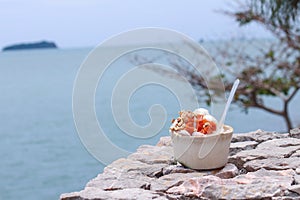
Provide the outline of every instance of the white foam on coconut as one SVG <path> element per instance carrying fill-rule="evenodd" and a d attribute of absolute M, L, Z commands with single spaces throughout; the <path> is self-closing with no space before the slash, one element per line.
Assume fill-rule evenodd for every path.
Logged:
<path fill-rule="evenodd" d="M 193 132 L 192 136 L 204 136 L 204 134 L 200 132 Z"/>
<path fill-rule="evenodd" d="M 205 119 L 208 121 L 214 122 L 217 126 L 217 120 L 211 115 L 206 115 L 202 118 Z"/>
<path fill-rule="evenodd" d="M 171 124 L 170 129 L 176 128 L 175 127 L 177 122 L 176 121 L 176 120 Z"/>
<path fill-rule="evenodd" d="M 182 135 L 190 136 L 190 134 L 185 130 L 181 130 L 177 132 Z"/>
<path fill-rule="evenodd" d="M 196 109 L 192 112 L 196 115 L 209 115 L 209 113 L 207 109 L 201 108 L 197 108 L 199 109 Z"/>

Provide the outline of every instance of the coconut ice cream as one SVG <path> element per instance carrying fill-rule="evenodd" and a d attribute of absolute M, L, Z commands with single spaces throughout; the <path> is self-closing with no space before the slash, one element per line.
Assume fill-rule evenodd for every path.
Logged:
<path fill-rule="evenodd" d="M 193 111 L 186 111 L 184 110 L 179 112 L 179 117 L 176 119 L 172 119 L 172 124 L 170 128 L 170 132 L 175 132 L 182 135 L 191 136 L 198 136 L 215 133 L 217 129 L 217 121 L 213 116 L 209 114 L 208 110 L 207 110 L 203 108 L 199 108 Z"/>
<path fill-rule="evenodd" d="M 198 170 L 205 169 L 217 169 L 227 164 L 230 144 L 233 132 L 232 127 L 225 125 L 219 126 L 218 122 L 205 108 L 199 108 L 193 111 L 181 110 L 177 118 L 172 120 L 172 124 L 170 128 L 170 132 L 172 140 L 174 156 L 175 160 L 182 164 L 183 166 Z"/>

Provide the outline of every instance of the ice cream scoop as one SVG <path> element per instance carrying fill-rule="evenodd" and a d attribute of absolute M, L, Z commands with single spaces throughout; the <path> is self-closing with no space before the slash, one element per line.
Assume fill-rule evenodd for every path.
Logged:
<path fill-rule="evenodd" d="M 179 130 L 180 131 L 185 131 L 183 135 L 188 135 L 185 133 L 187 133 L 191 136 L 199 135 L 208 134 L 214 133 L 217 129 L 217 121 L 213 116 L 209 114 L 208 110 L 207 110 L 203 108 L 199 108 L 193 111 L 187 111 L 183 110 L 179 112 L 179 116 L 178 118 L 173 120 L 170 128 L 170 132 L 175 131 L 176 131 L 180 134 Z"/>

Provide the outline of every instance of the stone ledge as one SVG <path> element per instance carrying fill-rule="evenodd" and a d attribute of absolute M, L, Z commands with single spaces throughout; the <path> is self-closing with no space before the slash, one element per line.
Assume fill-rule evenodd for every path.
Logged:
<path fill-rule="evenodd" d="M 103 173 L 88 182 L 84 190 L 77 192 L 62 194 L 60 200 L 77 200 L 116 199 L 230 199 L 300 199 L 300 141 L 299 137 L 300 133 L 300 129 L 293 129 L 291 135 L 259 130 L 253 132 L 233 135 L 230 151 L 229 163 L 223 169 L 213 170 L 199 171 L 186 168 L 175 162 L 173 156 L 172 145 L 170 137 L 162 137 L 156 146 L 144 145 L 128 157 L 117 160 L 105 168 Z"/>

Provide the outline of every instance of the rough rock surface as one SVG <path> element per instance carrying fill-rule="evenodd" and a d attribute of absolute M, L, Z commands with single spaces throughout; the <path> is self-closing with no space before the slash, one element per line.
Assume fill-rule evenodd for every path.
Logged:
<path fill-rule="evenodd" d="M 173 157 L 172 145 L 170 137 L 162 137 L 156 146 L 145 145 L 140 147 L 137 151 L 128 157 L 117 160 L 105 168 L 103 173 L 88 182 L 84 190 L 77 192 L 62 194 L 60 199 L 65 200 L 130 199 L 300 199 L 300 129 L 293 129 L 290 135 L 272 132 L 267 132 L 259 130 L 254 132 L 233 135 L 230 151 L 229 161 L 222 169 L 201 171 L 185 168 L 175 161 Z"/>

